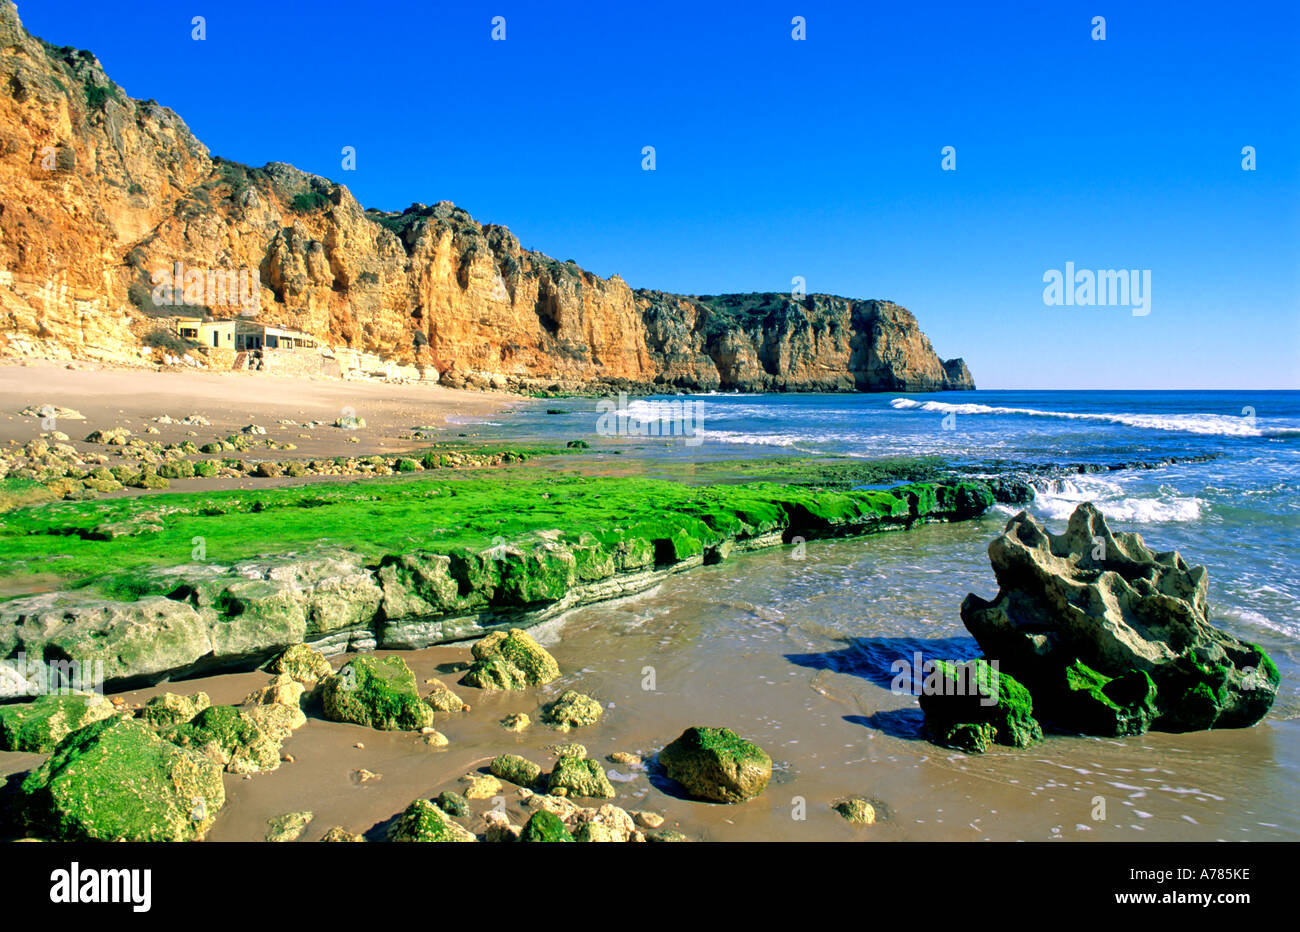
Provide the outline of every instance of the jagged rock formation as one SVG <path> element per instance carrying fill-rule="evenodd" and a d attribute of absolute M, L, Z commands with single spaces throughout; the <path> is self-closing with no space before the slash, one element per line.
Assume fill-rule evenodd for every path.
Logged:
<path fill-rule="evenodd" d="M 1206 569 L 1188 566 L 1176 551 L 1152 552 L 1137 534 L 1112 534 L 1097 507 L 1085 502 L 1074 511 L 1065 534 L 1053 535 L 1022 511 L 988 547 L 1000 591 L 992 603 L 970 594 L 961 606 L 962 619 L 986 655 L 1032 691 L 1035 716 L 1064 729 L 1095 734 L 1137 734 L 1151 727 L 1171 731 L 1250 726 L 1266 715 L 1277 694 L 1279 671 L 1262 649 L 1215 628 L 1208 621 Z"/>
<path fill-rule="evenodd" d="M 26 33 L 11 0 L 0 0 L 0 264 L 0 349 L 11 354 L 138 361 L 139 341 L 167 315 L 204 311 L 221 318 L 239 315 L 246 296 L 256 299 L 258 321 L 304 330 L 329 343 L 434 367 L 451 386 L 571 390 L 576 388 L 913 391 L 974 388 L 963 360 L 940 361 L 909 311 L 889 302 L 772 294 L 691 297 L 631 289 L 617 274 L 607 279 L 524 248 L 505 227 L 477 224 L 467 212 L 447 202 L 392 213 L 362 208 L 345 187 L 278 162 L 256 169 L 211 156 L 175 112 L 152 101 L 135 101 L 109 78 L 91 52 L 53 46 Z M 178 296 L 156 291 L 155 275 L 183 264 Z"/>

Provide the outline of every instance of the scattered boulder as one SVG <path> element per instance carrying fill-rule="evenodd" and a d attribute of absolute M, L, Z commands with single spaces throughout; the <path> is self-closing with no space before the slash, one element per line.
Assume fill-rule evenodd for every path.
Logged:
<path fill-rule="evenodd" d="M 442 811 L 452 816 L 461 817 L 469 815 L 470 809 L 468 802 L 465 797 L 452 791 L 443 791 L 434 801 Z"/>
<path fill-rule="evenodd" d="M 507 843 L 519 841 L 523 827 L 510 823 L 508 815 L 494 810 L 490 810 L 483 813 L 482 818 L 485 825 L 484 839 L 486 842 Z"/>
<path fill-rule="evenodd" d="M 334 427 L 343 429 L 352 430 L 361 429 L 366 427 L 366 422 L 364 418 L 354 415 L 346 415 L 336 419 L 333 423 Z"/>
<path fill-rule="evenodd" d="M 69 693 L 39 696 L 31 701 L 0 705 L 0 750 L 36 753 L 49 753 L 71 733 L 94 722 L 107 718 L 115 713 L 115 707 L 102 696 L 94 693 Z"/>
<path fill-rule="evenodd" d="M 328 830 L 321 839 L 322 842 L 337 843 L 354 843 L 365 842 L 364 835 L 348 832 L 340 826 L 334 826 Z"/>
<path fill-rule="evenodd" d="M 515 628 L 506 632 L 494 631 L 473 645 L 471 652 L 476 660 L 461 682 L 484 689 L 513 690 L 549 683 L 560 676 L 559 667 L 553 657 L 523 630 Z"/>
<path fill-rule="evenodd" d="M 579 810 L 573 818 L 573 836 L 577 842 L 620 842 L 639 841 L 643 838 L 632 816 L 622 808 L 609 804 L 605 804 L 596 809 L 589 808 Z"/>
<path fill-rule="evenodd" d="M 494 776 L 474 772 L 470 772 L 461 777 L 458 782 L 464 786 L 464 797 L 471 800 L 480 799 L 490 799 L 503 793 L 504 788 L 500 780 Z"/>
<path fill-rule="evenodd" d="M 188 722 L 160 732 L 163 737 L 181 747 L 194 749 L 232 773 L 246 774 L 275 770 L 281 765 L 280 746 L 288 731 L 280 732 L 264 729 L 255 718 L 232 706 L 210 706 L 199 713 Z"/>
<path fill-rule="evenodd" d="M 560 731 L 567 732 L 573 728 L 594 724 L 600 719 L 603 709 L 598 701 L 584 694 L 568 689 L 554 702 L 544 707 L 541 716 L 543 722 Z"/>
<path fill-rule="evenodd" d="M 659 753 L 658 759 L 670 778 L 678 782 L 694 797 L 724 803 L 742 802 L 762 793 L 771 777 L 772 761 L 768 754 L 756 745 L 740 737 L 729 729 L 697 726 L 688 729 Z"/>
<path fill-rule="evenodd" d="M 540 766 L 517 754 L 503 754 L 494 759 L 489 766 L 489 770 L 494 776 L 523 787 L 533 787 L 540 778 L 542 771 Z"/>
<path fill-rule="evenodd" d="M 1021 511 L 989 546 L 989 555 L 1000 590 L 991 603 L 971 594 L 962 603 L 961 617 L 987 657 L 996 659 L 1034 694 L 1040 715 L 1061 730 L 1107 735 L 1138 733 L 1147 727 L 1173 731 L 1252 726 L 1267 713 L 1276 698 L 1280 674 L 1264 650 L 1216 628 L 1208 622 L 1208 576 L 1203 566 L 1188 566 L 1176 551 L 1152 552 L 1137 533 L 1112 533 L 1100 511 L 1089 502 L 1077 506 L 1063 535 L 1050 534 L 1031 516 Z"/>
<path fill-rule="evenodd" d="M 501 720 L 499 724 L 508 731 L 518 732 L 522 732 L 528 729 L 532 723 L 530 717 L 524 713 L 516 713 L 507 716 Z"/>
<path fill-rule="evenodd" d="M 433 680 L 433 688 L 425 697 L 425 702 L 436 711 L 448 713 L 465 711 L 468 707 L 461 698 L 440 681 Z"/>
<path fill-rule="evenodd" d="M 523 828 L 520 838 L 521 842 L 573 842 L 574 838 L 559 817 L 546 810 L 540 810 L 533 813 Z"/>
<path fill-rule="evenodd" d="M 472 842 L 477 840 L 473 834 L 458 824 L 429 800 L 417 799 L 396 819 L 389 830 L 389 840 L 396 842 Z"/>
<path fill-rule="evenodd" d="M 288 813 L 268 820 L 269 828 L 264 841 L 271 842 L 291 842 L 296 840 L 302 833 L 315 816 L 311 811 L 301 811 Z"/>
<path fill-rule="evenodd" d="M 289 647 L 274 660 L 267 668 L 270 673 L 286 675 L 310 688 L 320 681 L 332 675 L 334 671 L 328 660 L 323 655 L 304 644 L 296 644 Z"/>
<path fill-rule="evenodd" d="M 382 730 L 414 730 L 433 725 L 433 709 L 419 697 L 414 674 L 404 660 L 394 655 L 381 659 L 363 654 L 351 660 L 322 683 L 321 695 L 325 716 L 332 721 L 355 723 Z"/>
<path fill-rule="evenodd" d="M 140 717 L 154 727 L 168 727 L 189 722 L 200 712 L 211 706 L 210 697 L 204 692 L 198 692 L 192 695 L 186 696 L 170 693 L 164 693 L 148 700 L 140 712 Z"/>
<path fill-rule="evenodd" d="M 875 808 L 870 801 L 862 797 L 855 796 L 838 801 L 831 807 L 848 822 L 858 825 L 872 825 L 876 820 L 876 813 Z"/>
<path fill-rule="evenodd" d="M 188 841 L 202 839 L 226 800 L 220 766 L 201 756 L 165 740 L 144 722 L 114 716 L 91 724 L 69 735 L 40 767 L 27 776 L 19 786 L 20 804 L 25 820 L 47 838 L 62 840 L 135 841 Z"/>
<path fill-rule="evenodd" d="M 548 779 L 547 789 L 550 794 L 569 797 L 610 798 L 614 797 L 615 793 L 604 770 L 597 761 L 570 756 L 561 756 L 557 761 Z"/>

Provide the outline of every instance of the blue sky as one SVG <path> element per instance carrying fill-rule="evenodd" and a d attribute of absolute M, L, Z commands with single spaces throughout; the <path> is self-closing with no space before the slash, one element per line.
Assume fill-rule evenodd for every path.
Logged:
<path fill-rule="evenodd" d="M 18 7 L 28 30 L 56 44 L 90 48 L 127 93 L 174 107 L 214 154 L 257 165 L 277 159 L 340 181 L 365 205 L 398 210 L 414 202 L 456 201 L 481 221 L 507 224 L 526 246 L 643 287 L 695 294 L 789 289 L 795 275 L 812 291 L 891 299 L 912 308 L 942 357 L 964 355 L 982 388 L 1300 388 L 1300 3 L 1069 3 L 747 3 L 301 2 L 25 2 Z M 1127 307 L 1045 306 L 1043 274 L 1070 261 L 1079 269 L 1150 269 L 1151 313 L 1135 317 Z M 356 146 L 357 170 L 341 170 L 341 148 Z M 195 14 L 207 17 L 207 40 L 190 39 Z M 491 41 L 491 19 L 506 17 L 506 41 Z M 656 171 L 642 171 L 642 146 L 656 149 Z M 944 146 L 956 149 L 956 171 L 940 170 Z M 806 18 L 806 41 L 790 38 L 795 15 Z M 1244 145 L 1257 152 L 1256 171 L 1241 170 Z M 1106 17 L 1106 40 L 1091 39 L 1096 15 Z"/>

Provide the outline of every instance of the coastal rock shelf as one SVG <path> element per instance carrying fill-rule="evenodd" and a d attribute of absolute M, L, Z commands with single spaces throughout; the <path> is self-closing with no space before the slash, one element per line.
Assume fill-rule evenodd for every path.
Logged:
<path fill-rule="evenodd" d="M 982 515 L 994 502 L 988 486 L 979 482 L 912 483 L 888 489 L 833 491 L 765 483 L 699 487 L 639 478 L 523 480 L 465 478 L 456 482 L 359 483 L 327 490 L 306 488 L 168 496 L 164 499 L 67 504 L 6 514 L 0 540 L 34 558 L 43 546 L 66 567 L 99 568 L 68 590 L 18 597 L 0 605 L 0 657 L 65 658 L 90 667 L 112 689 L 222 669 L 248 669 L 262 665 L 292 645 L 306 643 L 328 654 L 372 648 L 415 648 L 481 636 L 492 629 L 533 625 L 577 606 L 646 590 L 673 573 L 722 561 L 735 552 L 819 538 L 846 537 L 906 528 L 920 522 L 958 521 Z M 252 546 L 273 536 L 287 547 L 305 545 L 291 553 L 165 566 L 166 555 L 202 545 L 210 556 Z M 105 520 L 137 521 L 143 508 L 158 517 L 137 534 L 101 540 L 84 538 L 76 529 Z M 479 657 L 485 679 L 510 680 L 510 671 Z M 6 695 L 18 695 L 23 683 L 6 682 Z"/>
<path fill-rule="evenodd" d="M 1052 534 L 1025 512 L 1015 515 L 988 549 L 1000 590 L 992 602 L 970 594 L 961 605 L 961 617 L 988 660 L 998 662 L 996 674 L 983 659 L 964 665 L 938 663 L 939 679 L 956 687 L 963 678 L 976 688 L 943 688 L 920 698 L 930 736 L 939 743 L 965 750 L 985 751 L 993 741 L 1023 748 L 1041 736 L 1038 720 L 1060 732 L 1114 737 L 1140 734 L 1150 729 L 1180 731 L 1253 726 L 1272 708 L 1281 678 L 1277 668 L 1262 648 L 1215 628 L 1208 620 L 1208 574 L 1203 566 L 1189 566 L 1176 551 L 1152 552 L 1138 534 L 1112 533 L 1100 511 L 1089 502 L 1077 506 L 1063 535 Z"/>

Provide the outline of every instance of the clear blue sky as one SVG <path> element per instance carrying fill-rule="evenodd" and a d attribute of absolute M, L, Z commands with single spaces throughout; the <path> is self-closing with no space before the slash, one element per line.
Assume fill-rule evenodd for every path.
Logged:
<path fill-rule="evenodd" d="M 983 388 L 1300 388 L 1300 4 L 1036 0 L 1020 3 L 747 2 L 743 3 L 305 2 L 32 2 L 18 6 L 28 30 L 53 42 L 92 49 L 127 93 L 174 107 L 215 154 L 256 165 L 279 159 L 345 183 L 364 205 L 390 209 L 451 199 L 482 221 L 507 224 L 526 246 L 641 286 L 696 294 L 789 289 L 792 276 L 804 276 L 809 291 L 891 299 L 912 308 L 942 357 L 964 355 Z M 1043 274 L 1070 261 L 1079 269 L 1151 269 L 1151 313 L 1137 318 L 1124 307 L 1045 307 Z M 342 172 L 340 149 L 357 147 L 357 171 Z M 207 41 L 189 38 L 195 14 L 207 16 Z M 490 20 L 505 15 L 507 41 L 492 42 Z M 944 145 L 957 149 L 957 171 L 939 169 Z M 1257 171 L 1241 170 L 1242 146 L 1257 149 Z M 794 15 L 806 17 L 807 41 L 790 39 Z M 645 145 L 657 147 L 657 170 L 640 170 Z M 1106 41 L 1090 39 L 1094 15 L 1106 16 Z"/>

